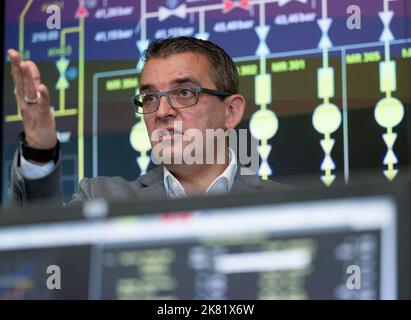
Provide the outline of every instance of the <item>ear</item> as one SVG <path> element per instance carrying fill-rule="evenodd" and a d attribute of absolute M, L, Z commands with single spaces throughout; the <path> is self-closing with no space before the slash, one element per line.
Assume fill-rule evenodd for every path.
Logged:
<path fill-rule="evenodd" d="M 227 98 L 227 102 L 228 104 L 226 108 L 226 112 L 225 127 L 227 129 L 234 129 L 241 121 L 243 117 L 246 103 L 245 104 L 245 99 L 242 95 L 238 94 L 236 94 Z"/>

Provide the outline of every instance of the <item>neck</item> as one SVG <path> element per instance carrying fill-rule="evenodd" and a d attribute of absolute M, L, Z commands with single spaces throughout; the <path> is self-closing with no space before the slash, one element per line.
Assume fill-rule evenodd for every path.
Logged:
<path fill-rule="evenodd" d="M 182 185 L 185 191 L 188 196 L 195 195 L 204 194 L 210 185 L 218 176 L 222 174 L 229 164 L 228 150 L 225 154 L 225 163 L 221 164 L 195 164 L 167 165 L 166 167 L 175 177 Z"/>

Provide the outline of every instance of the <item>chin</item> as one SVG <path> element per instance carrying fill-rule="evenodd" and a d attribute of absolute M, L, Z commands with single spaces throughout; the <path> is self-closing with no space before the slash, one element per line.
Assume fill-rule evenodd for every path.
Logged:
<path fill-rule="evenodd" d="M 162 141 L 164 142 L 160 142 L 153 146 L 152 153 L 152 158 L 154 163 L 158 165 L 158 164 L 173 165 L 178 165 L 183 163 L 183 154 L 181 148 L 177 148 L 173 143 L 166 142 Z"/>

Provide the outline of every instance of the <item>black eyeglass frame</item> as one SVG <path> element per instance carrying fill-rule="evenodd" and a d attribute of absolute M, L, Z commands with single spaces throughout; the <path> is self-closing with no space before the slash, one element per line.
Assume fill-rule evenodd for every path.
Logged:
<path fill-rule="evenodd" d="M 161 92 L 148 92 L 136 95 L 130 98 L 131 103 L 134 109 L 136 114 L 148 114 L 153 113 L 157 111 L 160 104 L 161 96 L 165 96 L 168 102 L 172 108 L 177 109 L 182 109 L 191 107 L 195 106 L 198 102 L 200 93 L 206 93 L 217 96 L 226 98 L 233 95 L 233 93 L 229 93 L 221 90 L 211 89 L 198 86 L 183 86 L 181 87 L 177 87 L 173 89 Z M 177 107 L 173 106 L 169 94 L 174 91 L 178 89 L 183 89 L 185 88 L 190 89 L 194 89 L 196 96 L 195 102 L 189 106 Z M 144 109 L 143 105 L 138 99 L 139 96 L 147 95 L 148 94 L 157 96 L 157 104 L 156 108 L 152 111 L 148 112 L 139 112 L 138 110 L 140 107 L 143 111 Z"/>

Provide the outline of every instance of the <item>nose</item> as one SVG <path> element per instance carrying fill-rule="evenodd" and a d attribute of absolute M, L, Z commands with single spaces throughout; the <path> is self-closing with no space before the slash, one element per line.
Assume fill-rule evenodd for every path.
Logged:
<path fill-rule="evenodd" d="M 157 110 L 156 113 L 156 118 L 158 118 L 160 120 L 165 120 L 169 118 L 170 117 L 175 117 L 177 113 L 176 111 L 171 105 L 168 97 L 164 96 L 161 96 L 159 101 L 159 105 Z"/>

